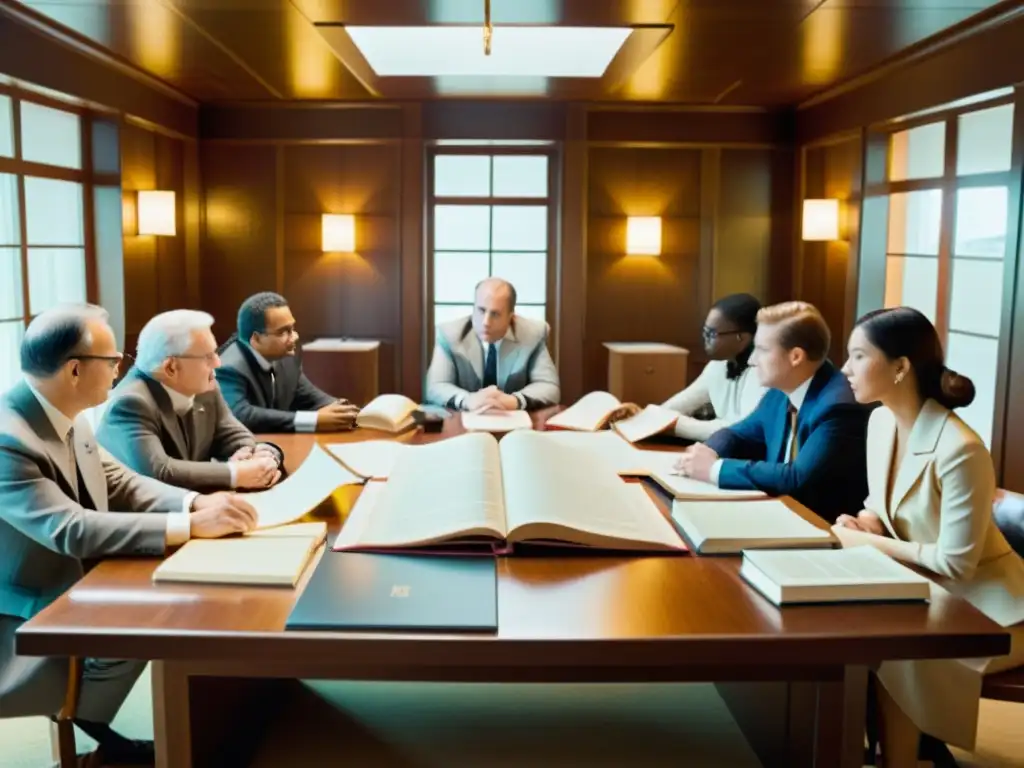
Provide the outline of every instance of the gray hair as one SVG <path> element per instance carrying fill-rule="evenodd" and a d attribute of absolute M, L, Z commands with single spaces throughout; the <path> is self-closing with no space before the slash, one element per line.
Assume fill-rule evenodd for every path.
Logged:
<path fill-rule="evenodd" d="M 39 378 L 53 377 L 76 352 L 81 354 L 91 346 L 92 340 L 87 324 L 91 320 L 107 321 L 109 314 L 101 307 L 90 304 L 62 304 L 43 311 L 32 320 L 25 332 L 20 351 L 22 373 Z"/>
<path fill-rule="evenodd" d="M 210 314 L 201 311 L 186 309 L 179 309 L 158 314 L 149 320 L 138 335 L 136 364 L 141 371 L 151 373 L 158 369 L 168 357 L 184 354 L 191 345 L 193 332 L 205 330 L 212 327 L 214 320 Z"/>

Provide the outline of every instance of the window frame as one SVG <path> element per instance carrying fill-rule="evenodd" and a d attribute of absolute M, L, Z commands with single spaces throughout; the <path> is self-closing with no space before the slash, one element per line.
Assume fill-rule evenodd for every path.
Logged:
<path fill-rule="evenodd" d="M 25 184 L 26 176 L 79 183 L 82 188 L 83 249 L 85 264 L 85 289 L 86 301 L 96 304 L 98 295 L 97 258 L 94 227 L 94 189 L 97 185 L 115 183 L 120 185 L 119 174 L 103 174 L 101 179 L 94 173 L 91 129 L 95 113 L 86 107 L 62 101 L 11 85 L 0 83 L 0 96 L 10 98 L 13 139 L 13 158 L 0 157 L 0 174 L 15 175 L 17 191 L 19 238 L 22 302 L 21 319 L 26 328 L 33 318 L 30 299 L 29 262 L 28 256 L 30 248 L 39 247 L 74 250 L 80 246 L 34 246 L 28 242 Z M 81 160 L 80 170 L 23 160 L 22 155 L 22 104 L 26 102 L 74 114 L 78 117 Z M 5 318 L 0 321 L 17 322 L 18 317 Z"/>
<path fill-rule="evenodd" d="M 556 354 L 550 339 L 555 338 L 556 324 L 557 281 L 559 257 L 557 247 L 560 235 L 558 214 L 559 194 L 559 146 L 553 142 L 542 142 L 518 144 L 492 143 L 461 143 L 437 142 L 426 146 L 426 164 L 424 290 L 425 323 L 428 363 L 435 336 L 435 306 L 452 306 L 463 302 L 441 302 L 436 304 L 434 300 L 434 254 L 435 206 L 440 205 L 547 206 L 547 231 L 545 319 L 550 328 L 549 349 Z M 548 160 L 548 192 L 546 197 L 439 196 L 435 194 L 435 158 L 442 155 L 475 156 L 546 156 Z M 466 304 L 472 304 L 472 297 L 467 297 Z M 493 257 L 493 250 L 489 250 L 489 259 Z M 493 173 L 491 183 L 493 190 Z"/>
<path fill-rule="evenodd" d="M 889 196 L 893 194 L 938 189 L 942 191 L 938 259 L 938 280 L 936 302 L 936 327 L 944 348 L 948 350 L 958 197 L 960 189 L 1006 186 L 1008 201 L 1003 259 L 1003 290 L 999 329 L 996 380 L 990 446 L 994 464 L 999 474 L 1006 444 L 1009 388 L 1009 370 L 1015 289 L 1018 271 L 1017 254 L 1020 232 L 1021 176 L 1024 169 L 1024 97 L 1019 91 L 952 108 L 932 111 L 914 118 L 871 125 L 864 131 L 863 204 L 861 208 L 857 316 L 884 304 L 888 256 Z M 1008 170 L 958 176 L 959 119 L 962 115 L 1009 104 L 1014 105 L 1010 166 Z M 945 129 L 943 174 L 932 178 L 893 181 L 888 178 L 892 135 L 923 125 L 942 122 Z M 991 335 L 953 329 L 954 334 L 989 339 Z M 980 257 L 979 261 L 995 261 L 994 257 Z"/>

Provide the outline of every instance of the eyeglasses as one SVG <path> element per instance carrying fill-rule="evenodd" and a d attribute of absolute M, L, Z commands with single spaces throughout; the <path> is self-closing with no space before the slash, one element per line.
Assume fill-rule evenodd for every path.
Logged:
<path fill-rule="evenodd" d="M 210 353 L 199 355 L 182 354 L 171 356 L 177 359 L 181 359 L 200 360 L 210 364 L 214 363 L 218 357 L 218 353 L 215 351 Z"/>
<path fill-rule="evenodd" d="M 260 334 L 266 336 L 272 336 L 284 338 L 291 336 L 293 334 L 297 333 L 296 326 L 293 324 L 271 331 L 267 331 Z"/>
<path fill-rule="evenodd" d="M 118 353 L 113 355 L 71 355 L 65 362 L 73 360 L 85 361 L 88 360 L 97 360 L 106 361 L 111 371 L 119 371 L 126 360 L 129 362 L 129 368 L 133 358 L 127 354 Z"/>
<path fill-rule="evenodd" d="M 708 342 L 712 342 L 721 337 L 735 334 L 737 335 L 745 332 L 739 329 L 720 330 L 712 328 L 707 326 L 702 326 L 702 336 L 704 341 Z"/>

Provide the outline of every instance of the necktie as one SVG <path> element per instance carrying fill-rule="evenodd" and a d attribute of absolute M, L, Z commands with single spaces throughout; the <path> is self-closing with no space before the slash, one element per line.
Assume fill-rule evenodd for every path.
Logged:
<path fill-rule="evenodd" d="M 497 347 L 494 343 L 488 345 L 483 384 L 485 388 L 491 386 L 496 386 L 497 382 Z"/>
<path fill-rule="evenodd" d="M 788 412 L 789 418 L 789 438 L 787 456 L 786 462 L 791 462 L 795 460 L 798 452 L 797 443 L 797 424 L 798 410 L 789 402 Z"/>
<path fill-rule="evenodd" d="M 273 408 L 276 404 L 276 379 L 274 371 L 272 366 L 269 371 L 271 387 L 271 402 L 270 404 Z"/>
<path fill-rule="evenodd" d="M 190 458 L 192 443 L 192 409 L 186 412 L 178 415 L 179 424 L 184 438 L 186 448 Z"/>
<path fill-rule="evenodd" d="M 67 460 L 70 472 L 69 476 L 73 485 L 77 486 L 78 481 L 77 463 L 74 448 L 74 426 L 69 429 L 66 439 L 66 443 L 68 454 Z"/>

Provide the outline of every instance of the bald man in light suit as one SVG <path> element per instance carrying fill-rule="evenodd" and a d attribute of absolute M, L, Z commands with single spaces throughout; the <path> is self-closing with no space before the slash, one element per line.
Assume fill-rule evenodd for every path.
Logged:
<path fill-rule="evenodd" d="M 204 496 L 136 475 L 99 449 L 83 411 L 104 402 L 122 361 L 104 311 L 96 306 L 80 305 L 52 309 L 37 316 L 27 328 L 20 355 L 25 379 L 0 400 L 0 716 L 54 715 L 61 708 L 68 681 L 68 660 L 19 656 L 14 649 L 15 633 L 19 627 L 76 583 L 84 573 L 83 560 L 114 556 L 157 556 L 192 537 L 213 538 L 254 529 L 256 521 L 254 508 L 235 494 L 221 493 Z M 104 765 L 153 765 L 153 743 L 126 739 L 109 726 L 146 662 L 86 659 L 75 724 L 98 742 Z"/>

